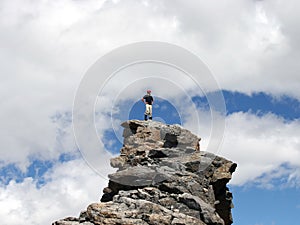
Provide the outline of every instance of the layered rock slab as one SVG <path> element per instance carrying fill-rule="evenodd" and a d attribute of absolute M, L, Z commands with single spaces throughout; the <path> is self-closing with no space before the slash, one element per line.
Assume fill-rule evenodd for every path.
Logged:
<path fill-rule="evenodd" d="M 236 167 L 235 163 L 208 152 L 200 151 L 199 137 L 188 130 L 178 125 L 167 125 L 159 122 L 149 121 L 130 120 L 123 123 L 124 130 L 123 135 L 124 141 L 118 157 L 111 159 L 111 166 L 118 169 L 115 173 L 109 175 L 109 182 L 108 187 L 104 188 L 101 202 L 92 204 L 76 218 L 71 217 L 54 222 L 53 225 L 106 224 L 178 224 L 196 224 L 223 225 L 232 224 L 231 208 L 233 207 L 232 200 L 232 195 L 226 185 L 229 181 Z"/>

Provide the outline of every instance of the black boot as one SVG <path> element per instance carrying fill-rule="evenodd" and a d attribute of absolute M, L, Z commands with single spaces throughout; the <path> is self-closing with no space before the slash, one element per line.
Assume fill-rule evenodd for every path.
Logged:
<path fill-rule="evenodd" d="M 149 117 L 150 120 L 152 120 L 152 117 Z"/>
<path fill-rule="evenodd" d="M 147 121 L 147 115 L 144 115 L 144 120 Z"/>

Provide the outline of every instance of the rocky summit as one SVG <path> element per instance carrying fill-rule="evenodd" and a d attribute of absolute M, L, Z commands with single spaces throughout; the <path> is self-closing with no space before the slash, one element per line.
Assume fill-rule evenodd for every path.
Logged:
<path fill-rule="evenodd" d="M 233 223 L 231 211 L 233 207 L 231 193 L 226 185 L 230 181 L 232 174 L 235 170 L 237 165 L 230 161 L 200 149 L 200 138 L 181 126 L 177 125 L 168 125 L 154 121 L 129 120 L 121 124 L 124 128 L 123 134 L 124 142 L 118 157 L 111 159 L 111 166 L 118 169 L 115 173 L 109 175 L 109 185 L 104 189 L 100 202 L 90 204 L 87 209 L 81 212 L 78 218 L 70 217 L 55 222 L 51 225 L 97 225 L 101 224 L 112 225 L 165 225 L 169 224 L 176 225 L 228 225 Z"/>

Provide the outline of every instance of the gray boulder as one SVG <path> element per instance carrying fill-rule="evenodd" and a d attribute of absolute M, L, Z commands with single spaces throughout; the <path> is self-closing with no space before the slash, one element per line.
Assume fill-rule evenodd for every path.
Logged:
<path fill-rule="evenodd" d="M 232 195 L 226 185 L 230 181 L 232 174 L 235 171 L 237 164 L 208 152 L 200 151 L 199 142 L 201 138 L 178 125 L 167 125 L 159 122 L 149 121 L 130 120 L 122 123 L 124 130 L 123 135 L 124 139 L 123 146 L 120 150 L 120 155 L 111 160 L 111 166 L 118 169 L 115 173 L 109 175 L 109 184 L 103 191 L 101 202 L 93 203 L 76 218 L 71 217 L 54 222 L 53 225 L 92 225 L 97 224 L 118 225 L 147 225 L 151 224 L 194 225 L 229 225 L 233 223 L 231 214 L 232 202 Z"/>

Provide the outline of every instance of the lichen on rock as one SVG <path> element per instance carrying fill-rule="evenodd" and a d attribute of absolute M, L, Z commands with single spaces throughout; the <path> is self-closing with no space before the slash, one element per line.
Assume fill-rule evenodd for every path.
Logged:
<path fill-rule="evenodd" d="M 167 125 L 159 122 L 149 121 L 130 120 L 122 123 L 124 130 L 123 135 L 124 139 L 123 146 L 120 151 L 120 156 L 111 159 L 111 166 L 118 169 L 115 173 L 109 175 L 109 184 L 103 191 L 101 202 L 91 204 L 78 218 L 70 217 L 54 222 L 53 225 L 93 225 L 97 224 L 118 225 L 140 224 L 142 225 L 157 224 L 187 225 L 191 224 L 227 225 L 232 224 L 231 208 L 233 207 L 232 196 L 226 184 L 230 181 L 232 173 L 235 171 L 237 164 L 208 152 L 200 151 L 199 142 L 201 138 L 179 125 Z"/>

